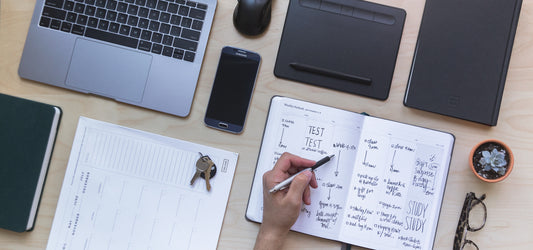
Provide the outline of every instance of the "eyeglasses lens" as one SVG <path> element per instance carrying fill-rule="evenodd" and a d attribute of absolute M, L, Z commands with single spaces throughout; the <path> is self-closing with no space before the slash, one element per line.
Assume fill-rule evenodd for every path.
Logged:
<path fill-rule="evenodd" d="M 480 203 L 480 201 L 474 199 L 471 204 L 472 206 L 468 216 L 468 224 L 470 228 L 471 231 L 476 231 L 480 229 L 484 226 L 486 217 L 486 212 L 484 208 L 484 204 Z"/>

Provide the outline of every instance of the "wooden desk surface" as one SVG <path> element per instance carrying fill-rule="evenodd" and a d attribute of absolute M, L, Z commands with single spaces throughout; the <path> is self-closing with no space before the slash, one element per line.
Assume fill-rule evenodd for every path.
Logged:
<path fill-rule="evenodd" d="M 82 94 L 22 79 L 18 76 L 17 71 L 35 0 L 2 0 L 0 8 L 0 92 L 60 106 L 64 112 L 34 231 L 19 234 L 0 229 L 0 249 L 42 249 L 46 246 L 79 115 L 85 116 L 171 137 L 221 148 L 239 153 L 239 159 L 219 242 L 218 249 L 249 249 L 253 246 L 259 225 L 245 220 L 244 216 L 270 98 L 274 95 L 284 95 L 358 112 L 366 112 L 375 116 L 450 132 L 457 137 L 436 238 L 435 249 L 451 249 L 460 212 L 466 192 L 473 191 L 478 194 L 487 193 L 488 220 L 484 229 L 468 235 L 483 249 L 530 249 L 533 244 L 533 211 L 533 161 L 528 158 L 533 152 L 533 71 L 533 1 L 524 1 L 517 32 L 498 123 L 495 128 L 404 107 L 402 103 L 425 1 L 421 0 L 371 0 L 376 2 L 405 9 L 408 12 L 389 98 L 385 102 L 276 78 L 273 74 L 274 64 L 289 0 L 274 0 L 272 21 L 266 33 L 258 38 L 246 38 L 238 34 L 232 25 L 232 15 L 236 1 L 226 0 L 219 1 L 191 113 L 188 118 L 180 118 L 94 96 Z M 220 51 L 225 44 L 259 52 L 263 59 L 244 134 L 235 135 L 214 130 L 204 126 L 203 119 Z M 505 141 L 512 149 L 515 155 L 515 167 L 509 178 L 500 183 L 488 184 L 477 179 L 469 169 L 467 159 L 470 149 L 480 140 L 494 138 Z M 341 243 L 291 232 L 285 245 L 287 249 L 299 248 L 312 249 L 340 249 Z"/>

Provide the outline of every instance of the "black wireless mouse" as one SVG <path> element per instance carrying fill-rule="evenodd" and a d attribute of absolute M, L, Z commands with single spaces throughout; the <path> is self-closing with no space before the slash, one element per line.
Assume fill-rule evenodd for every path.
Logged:
<path fill-rule="evenodd" d="M 271 10 L 272 0 L 239 0 L 235 8 L 233 15 L 233 22 L 236 29 L 241 33 L 246 35 L 253 36 L 263 33 L 268 26 L 270 22 L 271 18 Z"/>

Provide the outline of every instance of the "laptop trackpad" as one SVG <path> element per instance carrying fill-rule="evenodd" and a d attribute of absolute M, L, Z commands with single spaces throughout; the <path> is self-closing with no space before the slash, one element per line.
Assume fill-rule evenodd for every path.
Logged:
<path fill-rule="evenodd" d="M 152 59 L 150 55 L 83 39 L 77 39 L 74 49 L 70 66 L 66 81 L 66 85 L 82 89 L 92 93 L 98 94 L 118 99 L 141 102 L 146 83 Z"/>

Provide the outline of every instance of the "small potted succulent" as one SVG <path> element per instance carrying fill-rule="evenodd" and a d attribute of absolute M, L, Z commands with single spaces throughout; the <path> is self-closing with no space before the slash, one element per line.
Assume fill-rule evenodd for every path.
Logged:
<path fill-rule="evenodd" d="M 514 164 L 514 157 L 509 147 L 504 143 L 498 140 L 490 139 L 492 140 L 486 140 L 479 143 L 470 151 L 469 161 L 470 167 L 477 177 L 487 182 L 498 182 L 506 178 L 510 173 Z"/>

